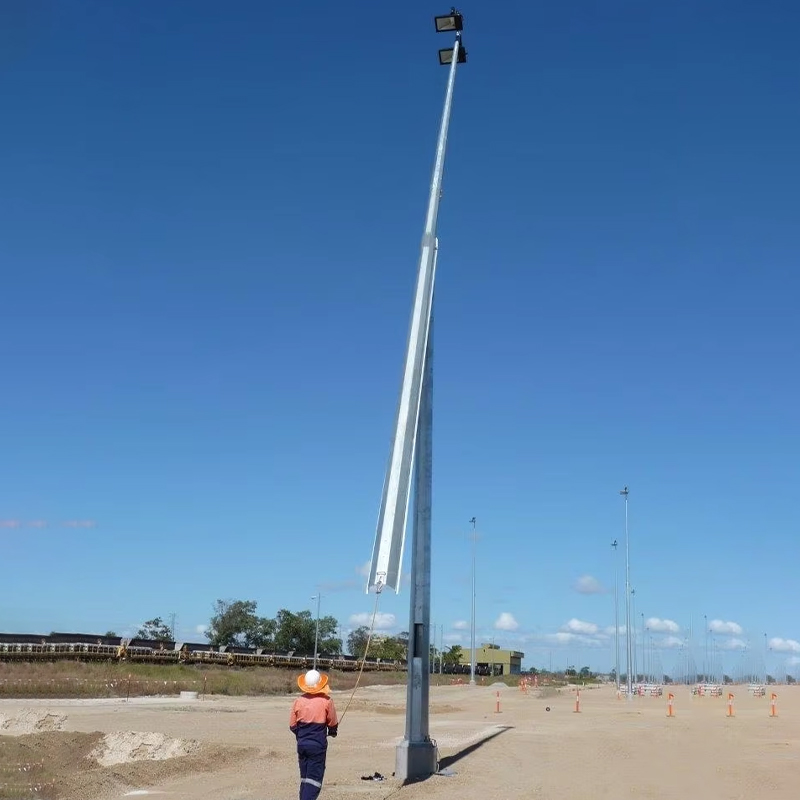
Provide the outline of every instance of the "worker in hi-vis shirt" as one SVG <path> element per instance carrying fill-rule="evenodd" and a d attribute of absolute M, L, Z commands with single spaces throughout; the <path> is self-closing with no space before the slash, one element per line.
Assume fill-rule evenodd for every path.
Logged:
<path fill-rule="evenodd" d="M 299 796 L 300 800 L 316 800 L 320 793 L 326 765 L 327 736 L 336 737 L 338 732 L 338 719 L 334 704 L 329 695 L 328 676 L 311 669 L 297 678 L 297 684 L 303 694 L 294 701 L 290 714 L 290 730 L 296 735 L 298 757 L 301 780 Z"/>

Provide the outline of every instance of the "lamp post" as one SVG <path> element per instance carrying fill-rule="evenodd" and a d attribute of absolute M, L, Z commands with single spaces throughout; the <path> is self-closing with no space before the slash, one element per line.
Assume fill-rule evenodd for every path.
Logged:
<path fill-rule="evenodd" d="M 764 638 L 764 685 L 766 686 L 768 682 L 768 677 L 769 673 L 768 668 L 768 637 L 766 632 L 763 634 Z"/>
<path fill-rule="evenodd" d="M 472 525 L 472 587 L 471 610 L 471 641 L 470 674 L 470 685 L 476 685 L 475 673 L 476 649 L 476 548 L 477 535 L 476 530 L 476 518 L 474 517 L 469 521 Z"/>
<path fill-rule="evenodd" d="M 318 654 L 319 630 L 321 594 L 318 593 L 310 599 L 318 601 L 317 602 L 315 632 L 315 638 L 313 662 L 313 669 L 317 670 Z"/>
<path fill-rule="evenodd" d="M 437 222 L 442 189 L 446 149 L 457 66 L 466 62 L 467 55 L 462 42 L 463 16 L 452 7 L 449 14 L 435 17 L 435 28 L 438 33 L 455 33 L 454 45 L 439 50 L 439 63 L 449 68 L 421 247 L 416 287 L 395 429 L 384 487 L 368 584 L 380 591 L 387 585 L 399 590 L 399 578 L 412 473 L 414 490 L 413 529 L 409 628 L 408 671 L 405 735 L 397 747 L 395 776 L 401 783 L 426 778 L 437 770 L 437 750 L 429 734 L 431 547 L 433 386 L 433 296 L 438 253 Z"/>
<path fill-rule="evenodd" d="M 641 612 L 641 620 L 642 642 L 642 664 L 641 662 L 643 681 L 646 682 L 647 674 L 647 666 L 645 646 L 646 646 L 645 622 L 644 618 L 644 614 L 645 613 Z"/>
<path fill-rule="evenodd" d="M 632 622 L 631 633 L 632 662 L 633 666 L 633 683 L 638 682 L 638 651 L 636 621 L 636 592 L 635 588 L 631 588 L 630 592 L 631 598 L 631 618 Z"/>
<path fill-rule="evenodd" d="M 631 631 L 631 622 L 630 603 L 631 599 L 630 576 L 629 549 L 628 510 L 628 499 L 629 491 L 627 485 L 619 493 L 624 496 L 625 506 L 625 538 L 626 560 L 626 579 L 625 583 L 626 605 L 626 650 L 627 678 L 626 682 L 627 696 L 629 700 L 633 698 L 633 688 L 631 670 L 633 666 L 633 655 L 631 647 L 632 642 Z"/>
<path fill-rule="evenodd" d="M 621 685 L 620 676 L 620 662 L 619 639 L 619 615 L 618 592 L 618 572 L 617 551 L 618 543 L 616 539 L 611 544 L 614 551 L 614 610 L 615 632 L 615 667 L 616 687 L 618 691 Z"/>

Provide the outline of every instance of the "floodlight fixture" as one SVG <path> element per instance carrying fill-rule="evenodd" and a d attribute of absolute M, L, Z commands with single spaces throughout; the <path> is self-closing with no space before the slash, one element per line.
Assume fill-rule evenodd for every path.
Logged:
<path fill-rule="evenodd" d="M 445 66 L 450 65 L 453 59 L 454 47 L 442 49 L 439 50 L 439 61 L 440 65 Z M 461 45 L 458 49 L 457 63 L 462 64 L 467 62 L 467 52 Z"/>
<path fill-rule="evenodd" d="M 435 23 L 436 31 L 440 33 L 453 31 L 458 32 L 463 31 L 463 16 L 453 6 L 449 15 L 435 16 Z"/>

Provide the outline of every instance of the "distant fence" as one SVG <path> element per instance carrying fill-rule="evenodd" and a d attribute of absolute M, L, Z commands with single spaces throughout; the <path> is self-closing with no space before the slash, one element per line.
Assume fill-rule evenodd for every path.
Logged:
<path fill-rule="evenodd" d="M 35 698 L 120 698 L 179 695 L 183 691 L 194 691 L 202 695 L 206 690 L 206 680 L 143 680 L 129 676 L 116 680 L 82 679 L 65 677 L 52 679 L 41 678 L 0 680 L 0 698 L 30 699 Z"/>

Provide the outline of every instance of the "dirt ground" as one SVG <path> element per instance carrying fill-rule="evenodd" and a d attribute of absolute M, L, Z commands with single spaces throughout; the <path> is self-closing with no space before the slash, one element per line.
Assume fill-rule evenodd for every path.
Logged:
<path fill-rule="evenodd" d="M 386 798 L 541 798 L 545 800 L 575 800 L 628 797 L 632 798 L 725 800 L 763 798 L 795 800 L 800 790 L 800 687 L 776 687 L 778 717 L 769 717 L 769 698 L 753 698 L 744 687 L 734 687 L 734 717 L 728 718 L 726 698 L 692 697 L 687 687 L 675 688 L 674 719 L 666 716 L 666 697 L 619 700 L 609 687 L 582 691 L 580 713 L 575 713 L 575 695 L 564 689 L 558 696 L 501 687 L 450 686 L 432 689 L 431 737 L 437 741 L 442 765 L 450 774 L 401 788 L 392 777 L 396 743 L 403 734 L 405 687 L 368 687 L 359 690 L 341 726 L 340 736 L 330 743 L 323 798 L 331 800 L 382 800 Z M 293 738 L 286 726 L 291 698 L 209 698 L 196 700 L 145 698 L 133 700 L 0 701 L 0 781 L 21 780 L 14 765 L 38 765 L 26 778 L 44 785 L 40 795 L 75 800 L 105 800 L 150 794 L 172 800 L 286 800 L 297 797 L 298 781 Z M 332 692 L 341 714 L 350 694 Z M 387 777 L 383 782 L 361 781 L 361 776 L 377 772 Z M 498 689 L 502 713 L 494 712 Z"/>

